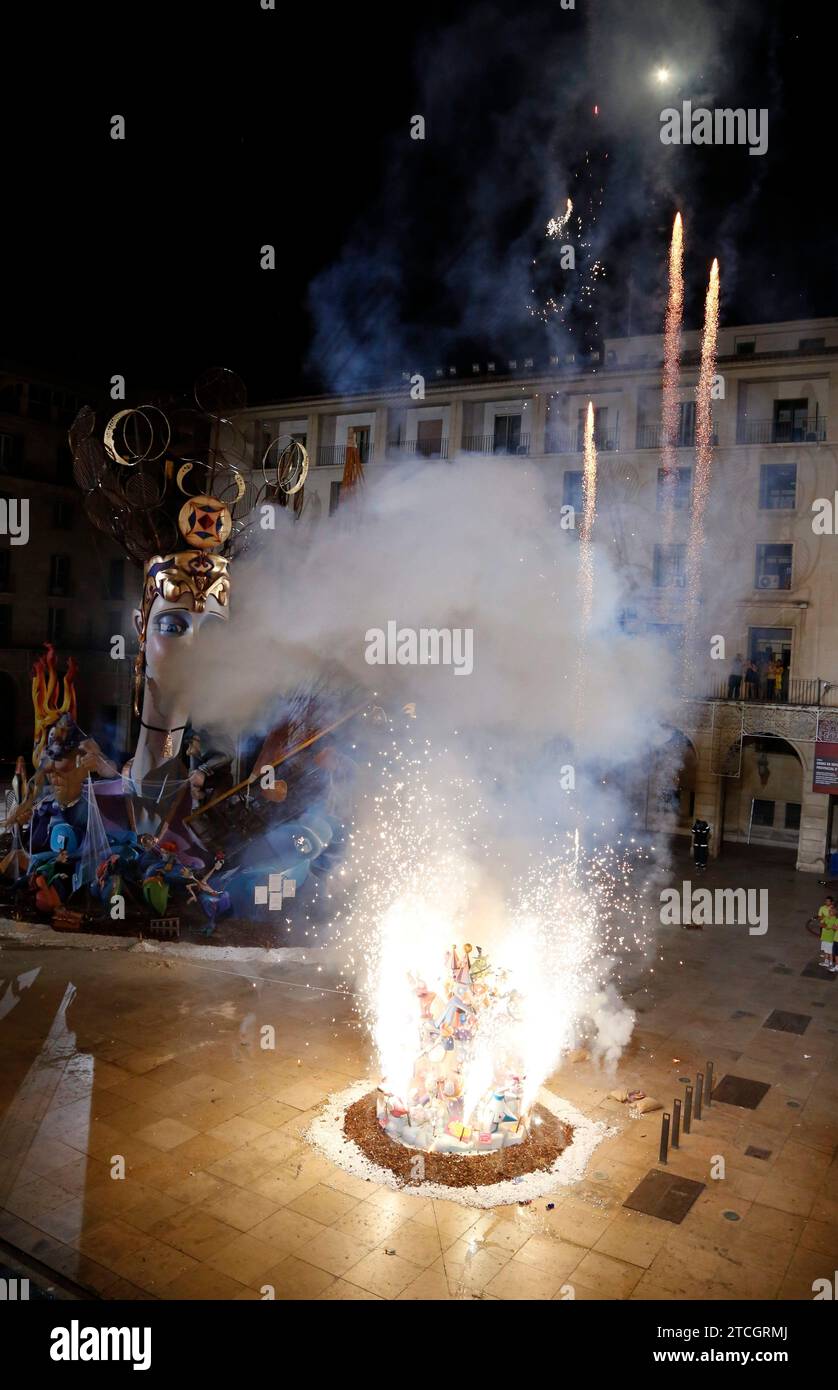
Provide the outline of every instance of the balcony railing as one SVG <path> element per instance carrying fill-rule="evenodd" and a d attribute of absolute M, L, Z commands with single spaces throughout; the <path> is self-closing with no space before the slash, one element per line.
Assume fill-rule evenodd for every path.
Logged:
<path fill-rule="evenodd" d="M 493 435 L 470 435 L 463 437 L 463 451 L 472 453 L 523 456 L 529 455 L 530 449 L 530 434 L 521 434 L 518 439 L 510 443 L 505 442 Z"/>
<path fill-rule="evenodd" d="M 783 422 L 772 419 L 741 419 L 737 425 L 737 444 L 779 444 L 824 442 L 826 438 L 827 420 L 826 416 L 816 416 L 803 420 Z"/>
<path fill-rule="evenodd" d="M 760 677 L 757 683 L 748 685 L 742 676 L 737 687 L 729 677 L 716 682 L 705 698 L 712 700 L 726 700 L 741 701 L 745 703 L 776 704 L 838 708 L 838 683 L 833 684 L 817 678 L 793 679 L 784 678 L 779 691 L 772 677 Z"/>
<path fill-rule="evenodd" d="M 388 454 L 399 457 L 415 457 L 436 460 L 448 458 L 448 440 L 444 438 L 439 440 L 431 441 L 414 439 L 408 440 L 389 439 L 387 446 Z"/>
<path fill-rule="evenodd" d="M 584 434 L 580 429 L 548 430 L 545 437 L 545 454 L 561 453 L 582 454 L 584 447 Z M 598 452 L 617 451 L 619 447 L 619 426 L 615 426 L 608 428 L 594 428 L 594 443 Z"/>
<path fill-rule="evenodd" d="M 659 449 L 663 447 L 664 435 L 662 423 L 659 421 L 655 423 L 638 425 L 636 441 L 636 449 Z M 693 423 L 691 426 L 677 429 L 673 442 L 673 447 L 677 449 L 691 449 L 695 447 L 695 427 Z M 712 443 L 715 447 L 719 441 L 714 431 Z"/>
<path fill-rule="evenodd" d="M 320 445 L 317 450 L 317 467 L 344 468 L 346 461 L 347 445 Z M 373 448 L 369 446 L 362 446 L 359 450 L 361 462 L 365 465 L 371 462 L 373 457 Z"/>

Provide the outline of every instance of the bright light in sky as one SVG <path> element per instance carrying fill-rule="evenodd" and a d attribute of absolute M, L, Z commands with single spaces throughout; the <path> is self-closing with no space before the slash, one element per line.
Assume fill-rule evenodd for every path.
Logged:
<path fill-rule="evenodd" d="M 663 65 L 659 65 L 656 69 L 654 74 L 656 81 L 661 84 L 668 82 L 671 76 L 669 68 Z"/>

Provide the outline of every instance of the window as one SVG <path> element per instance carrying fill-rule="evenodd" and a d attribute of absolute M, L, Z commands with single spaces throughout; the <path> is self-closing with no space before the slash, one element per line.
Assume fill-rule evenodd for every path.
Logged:
<path fill-rule="evenodd" d="M 66 610 L 62 608 L 56 608 L 50 607 L 48 611 L 47 634 L 49 640 L 55 644 L 63 640 L 66 630 Z"/>
<path fill-rule="evenodd" d="M 692 469 L 688 467 L 674 469 L 670 484 L 674 508 L 678 510 L 688 510 L 691 503 L 692 479 Z M 666 474 L 664 469 L 658 469 L 657 506 L 658 511 L 664 509 L 666 494 Z"/>
<path fill-rule="evenodd" d="M 0 592 L 7 593 L 11 591 L 11 556 L 9 548 L 0 549 Z"/>
<path fill-rule="evenodd" d="M 667 546 L 654 546 L 653 575 L 653 585 L 657 588 L 684 587 L 685 583 L 686 563 L 686 544 L 675 544 Z"/>
<path fill-rule="evenodd" d="M 330 485 L 329 516 L 333 515 L 338 508 L 339 504 L 341 485 L 340 481 L 333 481 Z"/>
<path fill-rule="evenodd" d="M 807 430 L 808 398 L 799 398 L 774 401 L 772 442 L 777 443 L 799 442 L 804 439 Z"/>
<path fill-rule="evenodd" d="M 609 447 L 608 430 L 608 407 L 598 407 L 594 406 L 594 441 L 597 449 L 604 449 Z M 577 435 L 576 448 L 578 452 L 582 452 L 584 448 L 584 439 L 587 410 L 587 406 L 577 410 Z"/>
<path fill-rule="evenodd" d="M 0 605 L 0 646 L 9 646 L 11 642 L 11 628 L 12 606 L 9 604 Z"/>
<path fill-rule="evenodd" d="M 20 415 L 20 384 L 14 383 L 0 388 L 0 413 L 15 415 Z"/>
<path fill-rule="evenodd" d="M 797 803 L 787 803 L 785 809 L 784 828 L 790 830 L 799 830 L 801 817 L 801 804 Z"/>
<path fill-rule="evenodd" d="M 564 472 L 563 479 L 563 505 L 573 507 L 575 512 L 581 515 L 584 509 L 583 490 L 583 471 L 569 470 Z"/>
<path fill-rule="evenodd" d="M 497 453 L 515 453 L 519 447 L 521 431 L 521 417 L 519 413 L 512 415 L 499 415 L 495 417 L 494 424 L 493 451 Z"/>
<path fill-rule="evenodd" d="M 49 592 L 50 596 L 65 597 L 69 596 L 70 586 L 71 558 L 67 554 L 53 554 L 50 561 Z"/>
<path fill-rule="evenodd" d="M 760 475 L 760 498 L 759 505 L 761 509 L 794 509 L 796 504 L 796 464 L 766 464 L 761 466 Z"/>
<path fill-rule="evenodd" d="M 442 439 L 443 421 L 439 419 L 421 420 L 417 421 L 417 430 L 416 451 L 419 456 L 429 458 L 439 458 L 442 452 Z"/>
<path fill-rule="evenodd" d="M 749 355 L 755 353 L 755 338 L 748 339 L 740 339 L 736 341 L 735 350 L 737 355 Z"/>
<path fill-rule="evenodd" d="M 755 588 L 767 590 L 776 589 L 790 590 L 792 586 L 792 558 L 793 548 L 791 544 L 763 544 L 756 546 Z"/>
<path fill-rule="evenodd" d="M 28 401 L 27 414 L 31 419 L 44 422 L 50 420 L 52 399 L 50 390 L 46 387 L 30 384 L 28 388 Z"/>
<path fill-rule="evenodd" d="M 53 503 L 53 528 L 60 530 L 72 530 L 75 518 L 75 505 L 71 500 L 59 499 Z"/>
<path fill-rule="evenodd" d="M 22 462 L 23 452 L 23 435 L 3 433 L 0 436 L 0 472 L 13 472 L 17 471 Z"/>
<path fill-rule="evenodd" d="M 56 449 L 56 481 L 63 485 L 70 485 L 74 483 L 73 470 L 73 457 L 69 446 L 61 445 Z"/>
<path fill-rule="evenodd" d="M 815 352 L 823 350 L 827 344 L 824 336 L 817 338 L 801 338 L 799 341 L 799 350 L 802 352 Z"/>
<path fill-rule="evenodd" d="M 110 559 L 107 598 L 112 599 L 124 599 L 125 577 L 125 561 L 120 558 Z"/>
<path fill-rule="evenodd" d="M 774 823 L 775 809 L 775 805 L 774 801 L 754 799 L 752 807 L 752 826 L 773 827 Z"/>
<path fill-rule="evenodd" d="M 695 442 L 695 432 L 696 404 L 695 399 L 679 402 L 679 409 L 676 443 L 676 447 L 692 447 Z"/>
<path fill-rule="evenodd" d="M 347 447 L 353 443 L 358 450 L 359 457 L 362 464 L 366 464 L 369 460 L 370 450 L 370 426 L 350 426 L 347 433 Z"/>

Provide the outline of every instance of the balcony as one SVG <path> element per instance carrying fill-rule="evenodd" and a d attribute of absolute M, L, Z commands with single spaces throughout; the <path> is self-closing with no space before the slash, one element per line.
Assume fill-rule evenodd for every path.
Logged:
<path fill-rule="evenodd" d="M 637 430 L 636 449 L 662 449 L 664 445 L 663 424 L 659 421 L 655 423 L 639 425 Z M 678 429 L 671 445 L 676 449 L 693 449 L 695 445 L 695 428 L 694 423 L 687 427 Z M 713 448 L 718 446 L 718 435 L 714 430 L 712 438 Z"/>
<path fill-rule="evenodd" d="M 317 450 L 316 466 L 324 468 L 335 468 L 343 469 L 346 463 L 347 445 L 320 445 Z M 373 461 L 373 448 L 369 446 L 361 446 L 359 450 L 361 462 L 364 466 Z"/>
<path fill-rule="evenodd" d="M 771 419 L 740 419 L 737 424 L 737 434 L 736 441 L 738 445 L 763 444 L 821 443 L 825 441 L 827 429 L 827 416 L 814 416 L 807 419 L 781 422 Z"/>
<path fill-rule="evenodd" d="M 448 460 L 448 440 L 444 438 L 437 440 L 402 440 L 394 439 L 388 440 L 387 449 L 388 455 L 399 458 L 416 458 L 435 460 Z"/>
<path fill-rule="evenodd" d="M 521 456 L 527 456 L 530 452 L 530 435 L 522 433 L 515 442 L 507 442 L 497 438 L 493 435 L 473 435 L 465 436 L 463 440 L 463 451 L 470 453 Z"/>
<path fill-rule="evenodd" d="M 763 678 L 754 686 L 746 687 L 744 679 L 740 683 L 738 695 L 730 693 L 729 679 L 718 680 L 703 698 L 710 700 L 749 705 L 781 705 L 832 708 L 838 708 L 838 683 L 833 684 L 819 678 L 791 679 L 785 677 L 778 692 L 772 680 Z"/>
<path fill-rule="evenodd" d="M 565 429 L 547 430 L 545 437 L 545 454 L 582 454 L 584 447 L 584 435 L 582 429 Z M 594 428 L 594 443 L 598 452 L 610 452 L 619 450 L 619 426 Z"/>

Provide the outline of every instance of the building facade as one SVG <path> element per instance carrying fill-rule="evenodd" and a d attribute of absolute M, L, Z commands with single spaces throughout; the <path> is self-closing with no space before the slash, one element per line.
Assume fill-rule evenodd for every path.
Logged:
<path fill-rule="evenodd" d="M 714 827 L 713 850 L 741 841 L 790 855 L 801 870 L 820 871 L 838 841 L 835 796 L 813 788 L 816 743 L 838 742 L 838 515 L 838 318 L 720 328 L 713 410 L 714 453 L 703 528 L 700 628 L 707 661 L 698 662 L 668 754 L 647 772 L 637 803 L 637 818 L 651 830 L 673 809 L 683 834 L 699 814 Z M 669 647 L 683 642 L 687 546 L 695 512 L 694 477 L 699 334 L 688 330 L 683 336 L 677 431 L 677 480 L 672 518 L 663 525 L 661 393 L 662 341 L 660 335 L 606 340 L 602 352 L 581 360 L 572 355 L 537 365 L 529 359 L 440 366 L 426 376 L 408 371 L 391 389 L 364 394 L 309 397 L 251 408 L 238 420 L 251 442 L 256 466 L 269 440 L 286 433 L 305 442 L 311 461 L 302 514 L 323 525 L 338 506 L 348 443 L 358 448 L 370 486 L 381 473 L 417 460 L 453 467 L 463 455 L 508 455 L 541 469 L 558 530 L 564 508 L 581 506 L 583 423 L 589 400 L 593 402 L 598 460 L 598 508 L 595 537 L 607 544 L 624 586 L 623 628 L 651 632 Z M 736 683 L 737 657 L 754 668 Z"/>
<path fill-rule="evenodd" d="M 0 515 L 5 523 L 0 539 L 0 782 L 7 780 L 8 767 L 19 754 L 31 756 L 33 728 L 31 671 L 47 640 L 55 644 L 62 672 L 71 653 L 78 662 L 79 723 L 107 750 L 117 755 L 128 747 L 130 735 L 130 653 L 133 629 L 131 616 L 140 580 L 113 542 L 94 528 L 85 514 L 82 495 L 74 480 L 67 431 L 81 404 L 92 404 L 90 392 L 69 389 L 20 371 L 0 371 Z M 8 524 L 23 502 L 29 504 L 26 543 L 15 543 Z M 127 655 L 122 661 L 110 658 L 111 637 L 124 635 Z"/>

